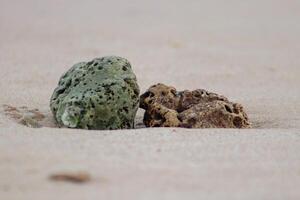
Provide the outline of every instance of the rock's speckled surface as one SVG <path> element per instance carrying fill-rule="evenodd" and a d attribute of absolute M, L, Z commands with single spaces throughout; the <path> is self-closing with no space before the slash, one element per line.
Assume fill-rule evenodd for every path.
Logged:
<path fill-rule="evenodd" d="M 147 127 L 175 127 L 198 128 L 246 128 L 250 127 L 247 115 L 240 104 L 230 102 L 226 97 L 200 89 L 192 91 L 184 90 L 186 91 L 177 92 L 175 88 L 167 86 L 163 84 L 157 84 L 151 87 L 140 97 L 140 107 L 146 110 L 144 116 L 144 122 Z"/>
<path fill-rule="evenodd" d="M 95 129 L 117 129 L 134 128 L 134 119 L 138 108 L 139 98 L 139 89 L 135 75 L 132 70 L 129 62 L 124 58 L 112 56 L 97 58 L 89 62 L 83 62 L 76 64 L 61 77 L 59 83 L 52 96 L 50 102 L 50 107 L 55 119 L 60 126 L 64 126 L 72 128 Z"/>

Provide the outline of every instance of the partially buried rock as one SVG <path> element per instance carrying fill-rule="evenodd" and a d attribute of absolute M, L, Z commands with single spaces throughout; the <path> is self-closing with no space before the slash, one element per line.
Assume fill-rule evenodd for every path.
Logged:
<path fill-rule="evenodd" d="M 59 125 L 72 128 L 95 129 L 119 129 L 134 128 L 134 119 L 138 108 L 139 100 L 139 89 L 135 75 L 132 70 L 129 62 L 124 58 L 112 56 L 93 59 L 91 62 L 83 62 L 76 64 L 61 77 L 58 86 L 54 91 L 50 103 L 51 110 L 56 120 Z"/>
<path fill-rule="evenodd" d="M 240 104 L 230 102 L 226 97 L 200 89 L 192 91 L 188 91 L 188 90 L 177 92 L 175 88 L 167 86 L 163 84 L 156 84 L 148 89 L 140 98 L 140 107 L 145 109 L 144 122 L 147 127 L 174 127 L 197 128 L 246 128 L 250 127 L 247 115 Z"/>

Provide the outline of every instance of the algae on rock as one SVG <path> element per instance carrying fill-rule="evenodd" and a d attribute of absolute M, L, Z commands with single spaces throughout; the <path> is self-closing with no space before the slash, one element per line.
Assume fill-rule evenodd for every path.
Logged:
<path fill-rule="evenodd" d="M 134 128 L 134 119 L 138 108 L 139 100 L 139 87 L 134 73 L 128 60 L 115 56 L 107 56 L 109 57 L 96 58 L 89 62 L 83 62 L 76 64 L 61 77 L 57 88 L 55 89 L 50 101 L 50 107 L 55 119 L 60 126 L 64 126 L 72 128 L 95 129 L 119 129 Z"/>

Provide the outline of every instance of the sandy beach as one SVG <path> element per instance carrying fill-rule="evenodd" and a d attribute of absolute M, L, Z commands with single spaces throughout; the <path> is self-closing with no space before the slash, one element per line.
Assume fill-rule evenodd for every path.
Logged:
<path fill-rule="evenodd" d="M 0 0 L 0 199 L 10 200 L 25 199 L 165 199 L 281 199 L 300 199 L 300 169 L 300 38 L 300 2 L 291 0 L 213 1 L 182 1 L 176 0 L 154 1 L 81 1 L 34 1 Z M 131 63 L 142 92 L 152 85 L 159 82 L 174 86 L 179 90 L 200 88 L 221 94 L 243 105 L 252 123 L 252 129 L 191 129 L 169 128 L 142 128 L 129 130 L 97 131 L 57 128 L 49 109 L 49 99 L 61 75 L 75 63 L 107 55 L 117 55 L 127 58 Z M 84 172 L 90 174 L 90 181 L 83 183 L 77 183 L 49 180 L 53 173 L 71 173 Z M 20 117 L 29 112 L 36 114 L 40 119 L 38 128 L 31 128 L 20 123 Z M 143 110 L 139 110 L 136 119 L 138 126 L 142 123 Z"/>

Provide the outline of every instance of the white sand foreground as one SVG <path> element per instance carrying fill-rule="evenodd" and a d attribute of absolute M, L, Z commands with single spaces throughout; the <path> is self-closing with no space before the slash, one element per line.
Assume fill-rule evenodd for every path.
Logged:
<path fill-rule="evenodd" d="M 184 1 L 174 0 L 156 1 L 150 0 L 108 1 L 51 0 L 43 1 L 0 0 L 0 200 L 39 199 L 170 199 L 273 199 L 300 199 L 300 77 L 300 2 L 291 0 L 212 1 L 192 0 Z M 77 62 L 105 55 L 119 55 L 131 61 L 143 92 L 151 85 L 160 82 L 175 86 L 178 90 L 202 88 L 227 96 L 231 100 L 243 104 L 253 125 L 253 129 L 242 130 L 224 129 L 183 129 L 165 128 L 107 131 L 93 131 L 56 128 L 49 110 L 49 100 L 61 74 Z M 20 124 L 4 111 L 5 105 L 18 108 L 25 106 L 31 109 L 38 109 L 45 117 L 40 128 L 30 128 Z M 80 171 L 90 174 L 91 180 L 85 183 L 57 182 L 48 179 L 51 174 L 61 172 L 75 173 Z M 142 111 L 138 112 L 137 122 L 141 123 Z"/>

